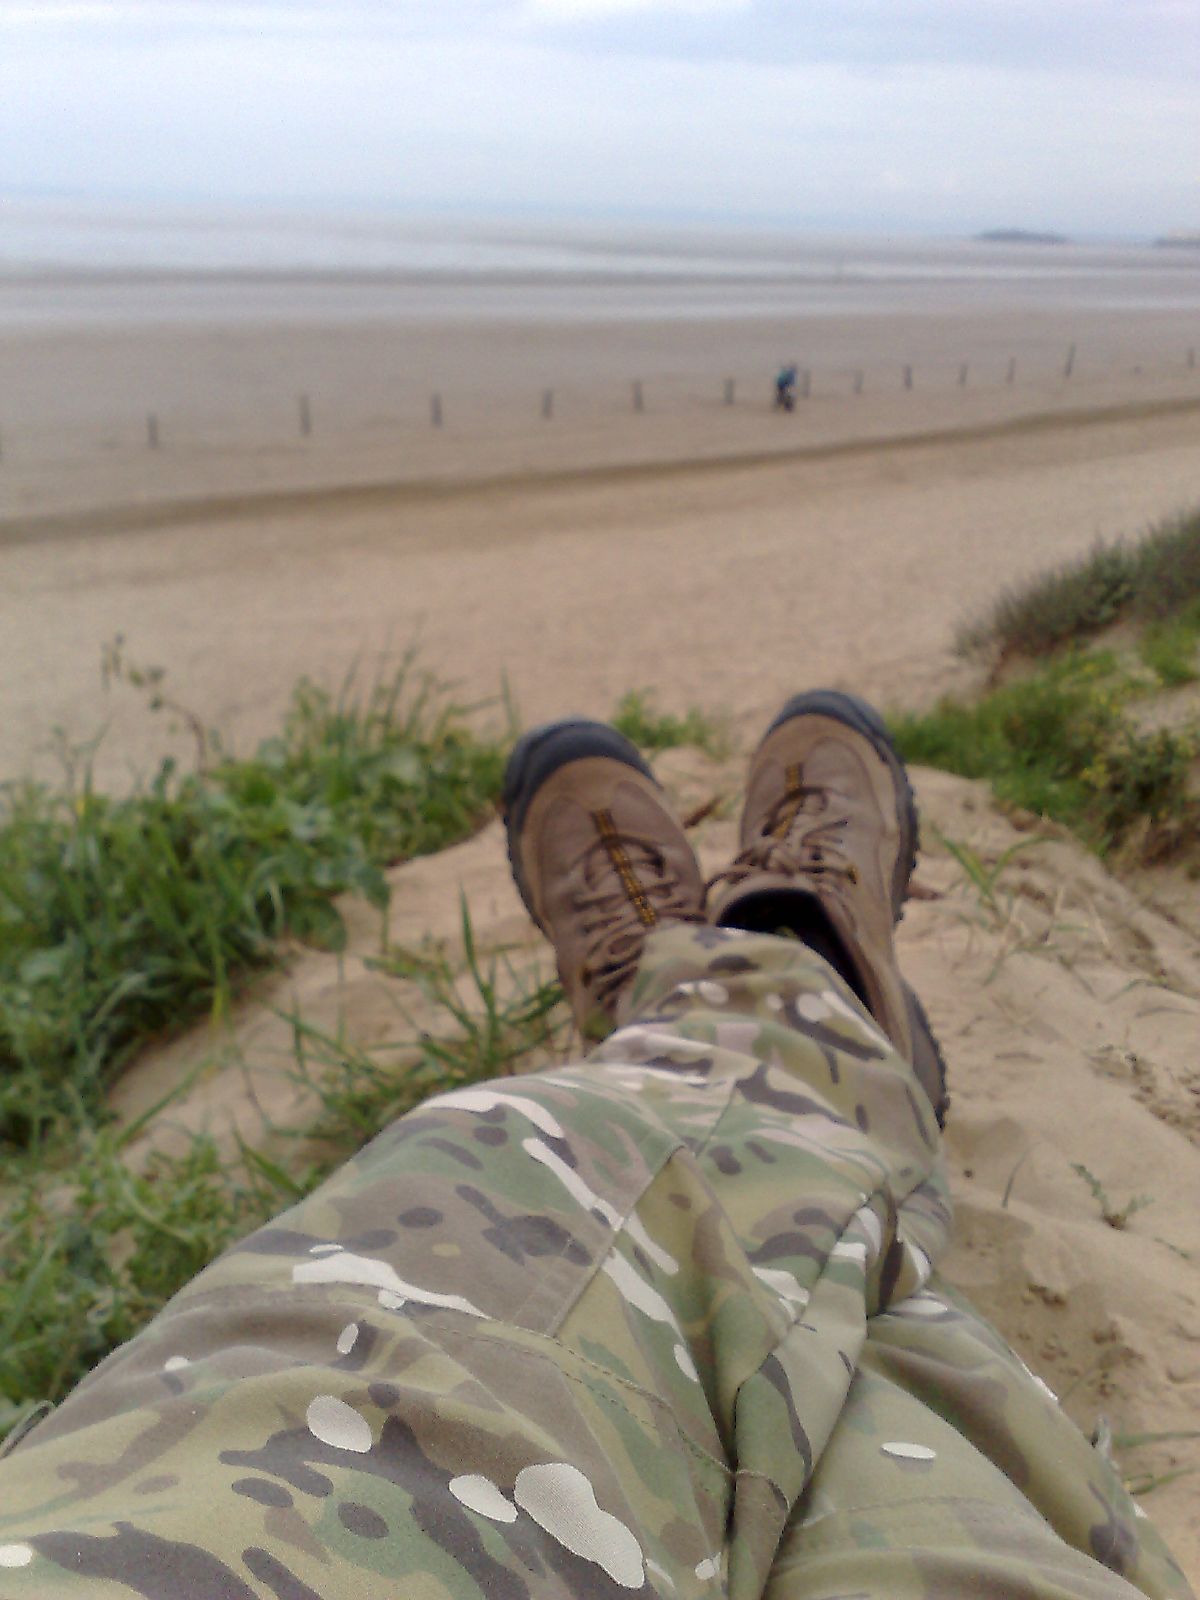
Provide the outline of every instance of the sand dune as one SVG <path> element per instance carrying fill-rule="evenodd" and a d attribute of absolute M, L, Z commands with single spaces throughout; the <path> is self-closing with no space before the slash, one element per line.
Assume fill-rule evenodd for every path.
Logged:
<path fill-rule="evenodd" d="M 1116 1435 L 1194 1428 L 1200 1409 L 1200 1078 L 1194 1053 L 1200 1021 L 1200 968 L 1194 938 L 1123 889 L 1080 847 L 1051 828 L 1020 832 L 991 805 L 984 787 L 924 770 L 915 775 L 926 843 L 900 937 L 901 962 L 927 1004 L 950 1064 L 952 1103 L 946 1147 L 960 1220 L 947 1274 L 1003 1332 L 1088 1434 L 1105 1422 Z M 169 1112 L 169 1126 L 264 1139 L 264 1117 L 277 1129 L 303 1125 L 315 1108 L 293 1077 L 291 1014 L 382 1056 L 426 1021 L 418 995 L 365 964 L 378 948 L 378 918 L 348 907 L 355 937 L 345 959 L 305 952 L 239 1009 L 227 1031 L 197 1030 L 138 1063 L 115 1091 L 118 1111 L 133 1118 L 184 1073 L 202 1073 L 189 1098 Z M 510 880 L 498 822 L 466 845 L 394 871 L 389 937 L 401 945 L 437 938 L 457 960 L 459 896 L 465 894 L 481 949 L 504 948 L 519 973 L 550 975 L 549 951 L 528 922 Z M 1195 1477 L 1183 1476 L 1146 1496 L 1145 1504 L 1194 1584 L 1200 1576 Z M 690 752 L 668 752 L 658 769 L 683 811 L 717 794 L 736 795 L 741 762 L 719 767 Z M 938 835 L 970 847 L 989 866 L 1014 845 L 1027 845 L 998 877 L 996 906 L 984 905 Z M 1152 1476 L 1200 1466 L 1200 1442 L 1168 1441 L 1122 1454 L 1127 1466 Z M 707 820 L 692 836 L 707 872 L 725 863 L 734 845 L 734 823 Z M 1076 1164 L 1091 1172 L 1119 1211 L 1138 1195 L 1149 1200 L 1122 1231 L 1107 1224 Z"/>

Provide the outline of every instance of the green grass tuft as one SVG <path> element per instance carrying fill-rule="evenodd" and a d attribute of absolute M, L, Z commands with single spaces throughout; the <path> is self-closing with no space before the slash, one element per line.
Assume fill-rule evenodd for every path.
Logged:
<path fill-rule="evenodd" d="M 1197 656 L 1200 649 L 1200 601 L 1177 617 L 1148 627 L 1140 640 L 1139 649 L 1142 660 L 1154 673 L 1165 688 L 1177 687 L 1196 681 L 1200 674 L 1197 670 Z"/>
<path fill-rule="evenodd" d="M 960 653 L 1039 656 L 1072 642 L 1082 642 L 1118 621 L 1161 622 L 1200 607 L 1200 510 L 1167 520 L 1148 531 L 1139 541 L 1098 542 L 1089 554 L 1004 593 L 987 614 L 961 628 L 956 642 Z"/>
<path fill-rule="evenodd" d="M 0 1436 L 18 1422 L 31 1403 L 58 1400 L 97 1362 L 136 1332 L 173 1292 L 211 1260 L 229 1240 L 267 1217 L 281 1202 L 250 1174 L 239 1175 L 220 1161 L 211 1140 L 198 1137 L 181 1158 L 155 1157 L 141 1174 L 127 1168 L 111 1130 L 84 1134 L 66 1162 L 29 1161 L 6 1172 L 7 1197 L 0 1220 L 4 1240 L 5 1272 L 0 1282 Z"/>
<path fill-rule="evenodd" d="M 652 752 L 690 745 L 716 760 L 724 760 L 731 752 L 731 735 L 726 719 L 692 706 L 682 717 L 658 710 L 651 690 L 634 689 L 624 695 L 613 712 L 612 725 L 643 750 Z"/>
<path fill-rule="evenodd" d="M 1101 854 L 1119 847 L 1135 829 L 1173 822 L 1194 839 L 1198 833 L 1197 806 L 1188 793 L 1188 774 L 1199 748 L 1195 732 L 1139 731 L 1127 713 L 1126 705 L 1138 686 L 1119 671 L 1111 655 L 1072 653 L 1028 678 L 1006 685 L 968 706 L 948 699 L 927 714 L 893 716 L 890 726 L 903 759 L 990 781 L 1000 799 L 1067 824 Z"/>
<path fill-rule="evenodd" d="M 499 789 L 505 751 L 499 742 L 480 738 L 428 680 L 411 683 L 407 664 L 391 678 L 358 694 L 351 679 L 336 696 L 306 680 L 298 686 L 281 732 L 247 760 L 226 759 L 186 775 L 165 760 L 147 791 L 116 799 L 94 790 L 86 763 L 58 789 L 31 783 L 0 786 L 0 1141 L 26 1145 L 42 1124 L 61 1114 L 89 1120 L 98 1114 L 103 1089 L 145 1040 L 207 1011 L 221 1014 L 249 972 L 275 961 L 284 936 L 337 950 L 346 934 L 334 897 L 354 890 L 382 909 L 388 902 L 384 865 L 445 847 L 470 834 L 488 815 Z"/>

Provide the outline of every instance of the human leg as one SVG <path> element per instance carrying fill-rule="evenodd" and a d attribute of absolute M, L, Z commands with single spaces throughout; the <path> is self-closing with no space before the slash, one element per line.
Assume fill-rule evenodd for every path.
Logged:
<path fill-rule="evenodd" d="M 665 1263 L 693 1208 L 662 1200 L 663 1187 L 683 1202 L 691 1179 L 671 1168 L 681 1134 L 622 1081 L 564 1071 L 517 1087 L 507 1081 L 440 1098 L 391 1129 L 305 1202 L 237 1246 L 171 1302 L 144 1334 L 113 1356 L 0 1465 L 0 1593 L 113 1595 L 351 1597 L 372 1581 L 402 1580 L 420 1594 L 599 1595 L 646 1587 L 647 1561 L 687 1559 L 691 1580 L 720 1544 L 730 1477 L 679 1337 L 657 1351 L 661 1315 L 644 1327 L 623 1309 L 631 1292 L 657 1313 L 667 1304 L 637 1284 L 642 1261 Z M 700 875 L 677 825 L 660 830 L 653 784 L 637 759 L 613 765 L 593 746 L 583 759 L 602 826 L 576 842 L 572 809 L 539 756 L 538 802 L 554 811 L 577 877 L 582 917 L 569 953 L 597 969 L 572 989 L 578 1018 L 633 976 L 642 941 L 611 921 L 610 889 L 637 880 L 638 928 L 700 916 Z M 663 1399 L 672 1382 L 693 1399 L 690 1407 Z M 655 1240 L 641 1211 L 661 1212 Z M 579 1336 L 560 1331 L 575 1315 Z M 525 882 L 541 882 L 533 860 Z"/>
<path fill-rule="evenodd" d="M 1111 1592 L 1111 1571 L 1128 1575 L 1152 1593 L 1172 1591 L 1183 1582 L 1161 1540 L 1143 1523 L 1113 1472 L 1058 1409 L 1055 1399 L 967 1303 L 931 1272 L 928 1284 L 910 1296 L 894 1292 L 873 1309 L 840 1419 L 780 1542 L 769 1591 L 774 1600 L 850 1592 L 905 1597 Z M 878 712 L 854 697 L 827 690 L 797 696 L 775 717 L 752 762 L 737 857 L 710 887 L 709 914 L 717 923 L 782 931 L 833 950 L 832 962 L 895 1045 L 943 1124 L 948 1101 L 944 1062 L 919 1001 L 900 976 L 892 941 L 916 855 L 917 821 L 911 788 Z"/>
<path fill-rule="evenodd" d="M 643 773 L 590 769 L 587 813 L 551 782 L 559 767 L 543 762 L 537 786 L 549 859 L 529 858 L 520 871 L 540 919 L 552 918 L 563 975 L 582 1021 L 596 998 L 639 1015 L 584 1066 L 442 1096 L 386 1132 L 320 1191 L 218 1261 L 22 1443 L 0 1472 L 0 1556 L 7 1595 L 351 1596 L 373 1579 L 436 1594 L 711 1593 L 721 1583 L 733 1519 L 734 1593 L 761 1590 L 786 1507 L 804 1481 L 807 1446 L 797 1448 L 791 1355 L 780 1353 L 800 1305 L 847 1333 L 843 1355 L 821 1342 L 822 1415 L 834 1416 L 860 1314 L 852 1280 L 867 1247 L 855 1235 L 813 1298 L 820 1264 L 841 1237 L 886 1163 L 877 1153 L 831 1160 L 820 1149 L 821 1104 L 753 1048 L 759 1033 L 790 1034 L 774 1011 L 831 981 L 798 944 L 679 925 L 699 908 L 699 878 L 676 826 L 663 832 Z M 874 1071 L 881 1045 L 861 1050 L 848 1008 L 813 999 L 830 1018 L 822 1047 L 797 1035 L 794 1048 L 823 1081 L 834 1040 L 846 1033 L 845 1096 L 855 1053 Z M 539 888 L 575 873 L 574 940 Z M 778 1169 L 800 1160 L 808 1169 L 804 1229 L 793 1226 L 793 1183 L 777 1187 Z M 613 896 L 651 933 L 654 957 L 640 961 L 644 938 L 614 914 Z M 747 1253 L 745 1230 L 777 1213 L 769 1238 Z M 885 1074 L 900 1106 L 910 1097 L 895 1071 Z M 809 1106 L 813 1132 L 801 1138 L 792 1123 Z M 923 1151 L 933 1144 L 917 1119 L 909 1131 Z"/>
<path fill-rule="evenodd" d="M 933 1108 L 911 1069 L 845 983 L 796 941 L 688 924 L 697 903 L 677 830 L 663 836 L 642 783 L 608 772 L 603 804 L 577 805 L 544 788 L 538 836 L 576 837 L 564 861 L 545 860 L 546 879 L 575 869 L 581 940 L 554 939 L 580 1016 L 619 967 L 618 993 L 604 990 L 622 1025 L 583 1065 L 445 1095 L 393 1126 L 327 1186 L 217 1263 L 0 1465 L 0 1595 L 259 1596 L 336 1600 L 368 1592 L 445 1596 L 757 1595 L 797 1578 L 814 1593 L 926 1594 L 896 1522 L 872 1539 L 859 1490 L 871 1475 L 845 1452 L 862 1439 L 880 1481 L 871 1504 L 896 1505 L 919 1457 L 882 1450 L 935 1422 L 956 1365 L 975 1370 L 945 1339 L 876 1373 L 879 1326 L 894 1316 L 924 1340 L 931 1272 L 950 1225 Z M 994 1374 L 987 1375 L 925 1448 L 974 1487 L 940 1521 L 968 1518 L 953 1574 L 983 1574 L 987 1529 L 1044 1525 L 1022 1483 L 995 1461 Z M 1138 1535 L 1115 1481 L 1090 1465 L 1065 1477 L 1084 1509 L 1069 1528 L 1114 1527 L 1123 1569 L 1150 1594 L 1181 1593 Z M 1133 1592 L 1094 1561 L 1049 1574 L 1025 1556 L 1000 1568 L 1009 1593 L 1048 1597 Z M 868 1374 L 908 1396 L 906 1417 L 861 1405 Z M 636 959 L 609 915 L 622 892 L 642 928 Z M 812 1541 L 829 1536 L 825 1588 L 818 1587 Z M 1051 1427 L 1052 1461 L 1069 1423 Z M 537 916 L 551 915 L 526 873 Z"/>

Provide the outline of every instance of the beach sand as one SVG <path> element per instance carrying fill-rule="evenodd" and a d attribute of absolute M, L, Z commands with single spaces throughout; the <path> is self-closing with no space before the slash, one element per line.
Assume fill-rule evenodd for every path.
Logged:
<path fill-rule="evenodd" d="M 0 774 L 49 769 L 39 751 L 54 726 L 79 741 L 112 724 L 95 760 L 99 781 L 119 786 L 151 772 L 164 732 L 128 695 L 103 692 L 101 649 L 120 632 L 135 663 L 166 667 L 169 691 L 241 750 L 272 729 L 298 676 L 374 675 L 418 642 L 423 663 L 474 699 L 495 694 L 505 673 L 527 718 L 572 708 L 603 716 L 629 686 L 656 685 L 667 705 L 690 700 L 756 716 L 797 682 L 831 679 L 899 704 L 949 688 L 962 671 L 948 654 L 955 625 L 1022 575 L 1193 502 L 1200 487 L 1200 371 L 1187 367 L 1188 315 L 1026 307 L 939 310 L 938 286 L 890 291 L 897 309 L 844 308 L 831 288 L 805 316 L 704 316 L 661 286 L 617 298 L 602 319 L 495 287 L 458 291 L 464 314 L 447 321 L 451 290 L 323 282 L 270 289 L 238 282 L 159 283 L 123 278 L 30 298 L 57 311 L 21 321 L 0 281 L 0 365 L 19 376 L 20 417 L 0 418 Z M 788 417 L 766 403 L 780 350 L 809 364 L 812 394 Z M 296 394 L 308 393 L 313 434 L 300 438 Z M 148 448 L 144 411 L 154 406 L 160 445 Z M 429 393 L 442 394 L 443 426 L 430 426 Z M 541 388 L 556 385 L 553 416 L 541 416 Z M 633 411 L 632 379 L 642 380 L 644 411 Z M 1078 350 L 1070 379 L 1063 376 L 1068 340 Z M 725 376 L 735 377 L 734 406 L 723 404 Z"/>
<path fill-rule="evenodd" d="M 783 336 L 751 320 L 680 324 L 504 324 L 504 337 L 448 324 L 407 330 L 404 400 L 385 410 L 385 340 L 364 325 L 148 324 L 135 335 L 98 324 L 5 334 L 0 355 L 30 372 L 26 422 L 5 429 L 0 547 L 0 773 L 47 770 L 50 728 L 77 742 L 108 726 L 95 760 L 98 781 L 115 788 L 148 778 L 165 746 L 191 753 L 126 687 L 102 688 L 100 650 L 119 632 L 133 661 L 166 667 L 169 692 L 242 751 L 275 727 L 297 678 L 384 673 L 415 643 L 422 663 L 474 702 L 509 688 L 525 722 L 574 710 L 604 717 L 628 688 L 653 688 L 662 707 L 724 710 L 745 753 L 783 696 L 817 682 L 852 688 L 889 706 L 916 706 L 974 679 L 952 652 L 954 629 L 1009 583 L 1200 500 L 1200 376 L 1178 360 L 1179 331 L 1157 318 L 1068 329 L 1033 316 L 980 314 L 941 323 L 930 315 L 812 322 L 813 397 L 792 417 L 772 416 L 763 399 Z M 978 787 L 929 773 L 919 779 L 929 847 L 919 877 L 935 896 L 909 907 L 902 955 L 948 1047 L 955 1098 L 948 1149 L 962 1217 L 951 1271 L 1088 1428 L 1102 1412 L 1118 1433 L 1196 1426 L 1200 1411 L 1200 1085 L 1196 1065 L 1200 965 L 1194 936 L 1133 896 L 1067 840 L 1030 852 L 1006 923 L 982 916 L 936 829 L 994 858 L 1020 836 Z M 279 1113 L 294 1089 L 279 1074 L 284 1026 L 268 1007 L 292 1004 L 370 1044 L 397 1027 L 393 1001 L 363 961 L 377 947 L 378 923 L 361 915 L 347 961 L 307 953 L 238 1010 L 229 1036 L 202 1028 L 141 1060 L 117 1092 L 123 1115 L 153 1101 L 174 1073 L 209 1057 L 243 1065 L 210 1073 L 180 1116 L 221 1128 L 256 1117 L 246 1084 Z M 481 941 L 533 946 L 493 827 L 463 848 L 394 872 L 393 937 L 452 936 L 465 886 Z M 1200 1575 L 1195 1476 L 1146 1497 L 1194 1582 Z M 1153 1195 L 1125 1233 L 1106 1226 L 1071 1163 L 1078 1161 L 1119 1197 Z M 735 787 L 737 771 L 678 757 L 663 768 L 683 801 Z M 696 835 L 707 867 L 729 852 L 732 824 L 714 820 Z M 314 436 L 285 438 L 300 389 L 313 394 Z M 151 452 L 138 432 L 149 393 L 160 394 L 161 448 Z M 1062 377 L 1065 337 L 1107 356 Z M 1187 1442 L 1160 1447 L 1155 1469 L 1200 1462 Z M 447 407 L 441 431 L 420 410 L 436 382 Z M 555 417 L 540 417 L 540 389 L 556 384 Z M 1004 365 L 1016 345 L 1025 375 L 1008 386 Z M 646 412 L 633 413 L 628 383 L 644 379 Z M 721 404 L 724 377 L 737 377 L 739 404 Z"/>

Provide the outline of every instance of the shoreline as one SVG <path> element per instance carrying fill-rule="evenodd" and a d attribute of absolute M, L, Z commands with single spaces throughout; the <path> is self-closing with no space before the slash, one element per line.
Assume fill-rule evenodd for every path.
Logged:
<path fill-rule="evenodd" d="M 665 456 L 651 460 L 572 464 L 474 477 L 460 472 L 444 476 L 334 481 L 262 489 L 252 492 L 130 501 L 27 516 L 0 516 L 0 547 L 117 533 L 152 532 L 167 528 L 327 510 L 377 509 L 493 494 L 610 486 L 749 470 L 764 466 L 814 464 L 858 457 L 897 455 L 933 447 L 960 445 L 1116 424 L 1148 422 L 1200 412 L 1200 395 L 1084 408 L 1034 411 L 990 422 L 804 444 L 780 444 L 773 449 L 695 456 Z"/>

